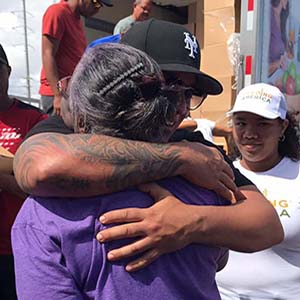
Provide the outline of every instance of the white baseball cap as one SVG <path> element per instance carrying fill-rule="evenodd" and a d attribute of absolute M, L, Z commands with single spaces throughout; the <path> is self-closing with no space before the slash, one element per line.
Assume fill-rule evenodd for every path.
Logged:
<path fill-rule="evenodd" d="M 264 117 L 268 119 L 275 119 L 279 117 L 284 120 L 286 117 L 287 109 L 287 105 L 285 97 L 280 90 L 276 87 L 268 84 L 262 83 L 258 83 L 247 86 L 241 90 L 238 94 L 234 105 L 232 109 L 227 113 L 228 117 L 237 112 L 248 112 Z"/>

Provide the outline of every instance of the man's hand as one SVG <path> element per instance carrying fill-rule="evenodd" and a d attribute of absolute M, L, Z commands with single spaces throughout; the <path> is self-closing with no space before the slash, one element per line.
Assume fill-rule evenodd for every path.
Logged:
<path fill-rule="evenodd" d="M 182 141 L 181 143 L 187 151 L 183 150 L 185 158 L 184 161 L 185 162 L 180 170 L 181 175 L 191 182 L 202 187 L 213 190 L 218 194 L 234 203 L 241 198 L 241 196 L 234 182 L 234 175 L 232 169 L 224 159 L 221 153 L 215 148 L 206 146 L 199 143 Z"/>
<path fill-rule="evenodd" d="M 104 224 L 119 223 L 129 223 L 108 228 L 97 234 L 97 240 L 101 242 L 133 237 L 141 237 L 139 240 L 123 247 L 113 250 L 108 253 L 108 260 L 113 261 L 118 260 L 135 255 L 139 253 L 145 252 L 141 257 L 130 263 L 126 267 L 126 271 L 136 271 L 148 265 L 155 260 L 162 254 L 175 251 L 184 247 L 190 243 L 188 235 L 189 231 L 187 229 L 191 222 L 191 218 L 186 218 L 193 213 L 190 206 L 183 203 L 176 198 L 170 193 L 156 184 L 153 183 L 140 186 L 140 190 L 150 193 L 156 202 L 152 207 L 144 209 L 132 208 L 125 209 L 108 212 L 100 217 L 100 222 Z"/>
<path fill-rule="evenodd" d="M 59 115 L 61 114 L 61 97 L 60 95 L 56 95 L 54 96 L 53 105 L 53 110 L 54 114 Z"/>

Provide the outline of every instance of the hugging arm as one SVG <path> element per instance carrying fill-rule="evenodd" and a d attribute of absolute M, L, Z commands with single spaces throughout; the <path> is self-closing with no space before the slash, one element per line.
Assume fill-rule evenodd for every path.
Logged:
<path fill-rule="evenodd" d="M 159 144 L 131 141 L 106 136 L 85 134 L 71 134 L 67 135 L 55 133 L 41 133 L 30 137 L 19 147 L 14 160 L 14 171 L 18 183 L 25 192 L 40 196 L 52 196 L 61 197 L 68 196 L 75 197 L 90 196 L 118 191 L 130 186 L 171 176 L 180 175 L 194 183 L 215 191 L 221 195 L 231 200 L 233 194 L 237 189 L 233 180 L 233 172 L 218 150 L 198 143 L 183 142 L 166 144 Z"/>
<path fill-rule="evenodd" d="M 137 241 L 118 249 L 114 249 L 108 253 L 108 259 L 117 260 L 137 254 L 143 253 L 138 259 L 132 262 L 126 267 L 128 271 L 134 271 L 147 265 L 165 253 L 172 252 L 182 248 L 191 243 L 199 243 L 209 245 L 215 245 L 243 252 L 252 252 L 262 250 L 280 242 L 283 238 L 283 230 L 278 216 L 274 208 L 254 186 L 245 186 L 240 188 L 245 198 L 234 205 L 226 206 L 201 206 L 184 204 L 167 191 L 154 184 L 143 185 L 142 190 L 149 193 L 157 202 L 152 207 L 144 209 L 130 208 L 108 212 L 99 218 L 103 224 L 118 223 L 126 223 L 101 231 L 96 238 L 101 242 L 131 237 L 141 237 Z"/>

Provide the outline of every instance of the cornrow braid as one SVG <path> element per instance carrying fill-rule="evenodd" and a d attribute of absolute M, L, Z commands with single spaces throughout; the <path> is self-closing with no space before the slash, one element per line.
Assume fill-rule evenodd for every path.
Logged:
<path fill-rule="evenodd" d="M 144 66 L 143 63 L 140 63 L 135 66 L 131 68 L 116 78 L 114 80 L 99 91 L 99 95 L 103 97 L 108 92 L 121 82 L 140 70 L 145 67 Z"/>

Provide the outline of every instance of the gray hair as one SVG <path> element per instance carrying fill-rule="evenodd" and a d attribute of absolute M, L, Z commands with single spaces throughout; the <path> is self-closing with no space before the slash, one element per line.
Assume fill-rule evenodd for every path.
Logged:
<path fill-rule="evenodd" d="M 143 0 L 134 0 L 133 3 L 133 5 L 140 5 L 141 4 Z M 152 0 L 149 2 L 153 3 L 153 1 Z"/>
<path fill-rule="evenodd" d="M 90 48 L 83 56 L 75 70 L 70 83 L 70 108 L 73 119 L 75 131 L 78 127 L 79 119 L 84 119 L 86 133 L 93 133 L 145 141 L 164 141 L 169 137 L 171 128 L 175 121 L 176 109 L 175 104 L 171 102 L 171 98 L 161 93 L 162 89 L 163 78 L 158 64 L 145 53 L 128 45 L 107 43 Z"/>

